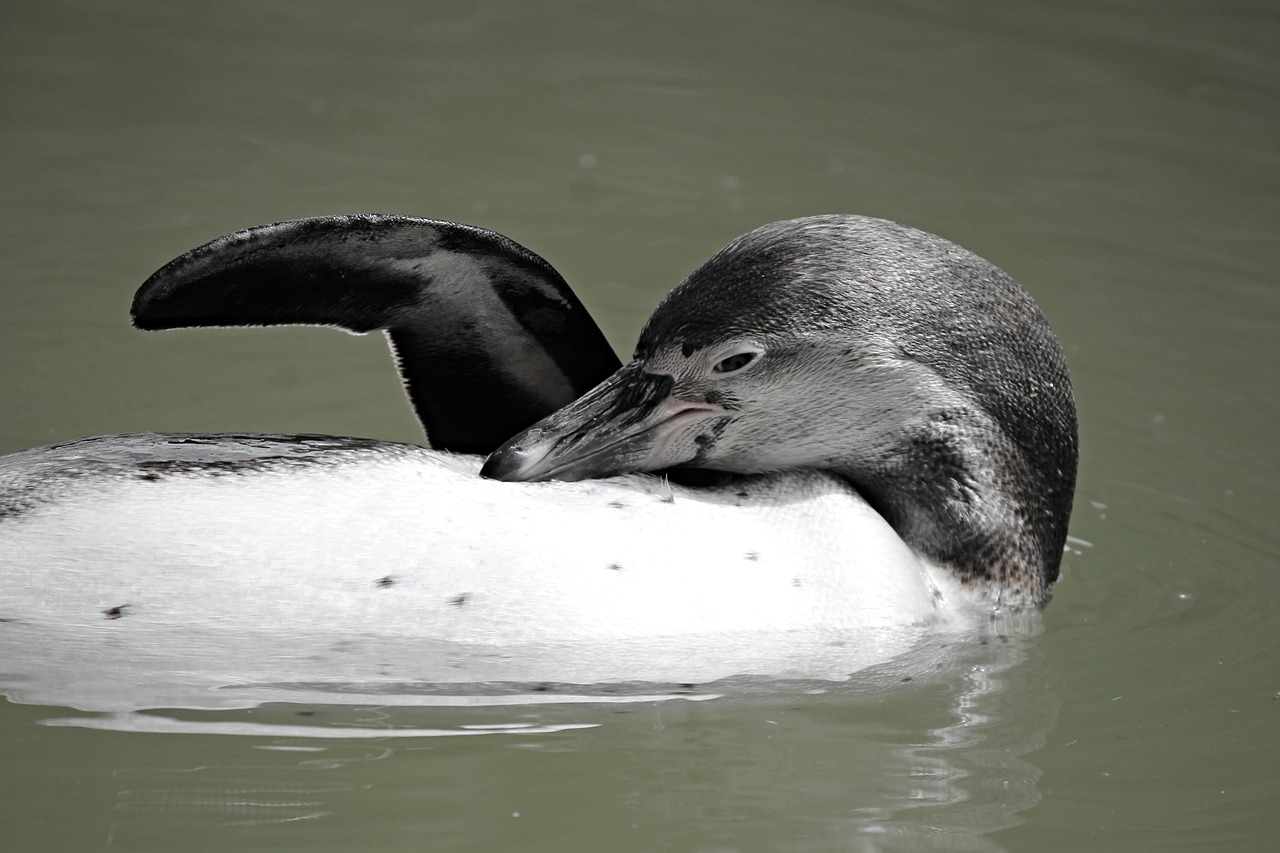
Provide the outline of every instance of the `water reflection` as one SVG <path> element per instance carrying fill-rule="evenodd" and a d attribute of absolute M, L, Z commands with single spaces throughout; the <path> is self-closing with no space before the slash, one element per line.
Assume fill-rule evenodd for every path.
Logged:
<path fill-rule="evenodd" d="M 1025 757 L 1042 746 L 1057 717 L 1057 698 L 1042 686 L 1039 617 L 992 625 L 982 637 L 926 647 L 844 682 L 736 680 L 659 692 L 623 685 L 578 692 L 446 688 L 347 684 L 345 693 L 318 682 L 284 685 L 294 700 L 219 711 L 163 709 L 43 717 L 44 730 L 82 728 L 109 740 L 96 760 L 110 764 L 111 839 L 122 850 L 199 826 L 223 846 L 240 843 L 251 828 L 259 845 L 273 826 L 289 826 L 289 842 L 317 849 L 352 849 L 377 830 L 378 804 L 388 797 L 433 804 L 421 827 L 440 844 L 502 850 L 537 841 L 593 849 L 571 840 L 592 826 L 630 832 L 642 850 L 668 844 L 683 849 L 1000 850 L 989 834 L 1021 822 L 1020 814 L 1038 802 L 1039 770 Z M 181 736 L 173 763 L 132 755 L 120 732 Z"/>

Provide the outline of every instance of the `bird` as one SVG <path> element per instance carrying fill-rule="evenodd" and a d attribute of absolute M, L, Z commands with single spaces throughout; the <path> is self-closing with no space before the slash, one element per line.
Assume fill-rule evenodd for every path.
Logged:
<path fill-rule="evenodd" d="M 632 359 L 622 364 L 580 300 L 548 262 L 502 234 L 459 223 L 395 215 L 359 214 L 291 220 L 225 235 L 179 256 L 152 275 L 134 296 L 132 322 L 143 330 L 204 326 L 330 325 L 357 334 L 384 330 L 427 445 L 322 435 L 145 433 L 87 438 L 0 456 L 0 635 L 19 626 L 185 638 L 197 632 L 205 662 L 218 660 L 220 641 L 364 640 L 470 662 L 472 680 L 678 681 L 811 671 L 819 658 L 840 672 L 890 659 L 922 636 L 1045 605 L 1060 570 L 1079 463 L 1076 410 L 1064 350 L 1032 296 L 996 265 L 934 234 L 877 218 L 842 213 L 767 223 L 730 242 L 666 295 L 642 329 Z"/>

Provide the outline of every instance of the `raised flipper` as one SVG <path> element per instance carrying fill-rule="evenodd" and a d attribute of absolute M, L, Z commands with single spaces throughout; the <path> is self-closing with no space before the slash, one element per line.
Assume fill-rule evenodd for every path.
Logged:
<path fill-rule="evenodd" d="M 133 325 L 146 331 L 187 327 L 300 325 L 332 326 L 360 334 L 383 328 L 389 337 L 407 393 L 432 447 L 458 452 L 485 454 L 544 416 L 574 400 L 615 371 L 621 364 L 585 308 L 555 269 L 542 258 L 498 233 L 456 223 L 390 215 L 343 215 L 287 221 L 226 235 L 181 255 L 151 276 L 136 293 L 132 308 Z"/>

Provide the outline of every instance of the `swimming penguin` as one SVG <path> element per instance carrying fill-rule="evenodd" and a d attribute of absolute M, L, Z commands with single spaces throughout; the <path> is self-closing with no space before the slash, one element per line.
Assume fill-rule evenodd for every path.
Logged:
<path fill-rule="evenodd" d="M 1042 605 L 1059 573 L 1078 466 L 1076 417 L 1066 358 L 1033 298 L 1001 269 L 943 238 L 883 220 L 851 215 L 816 216 L 765 225 L 731 242 L 668 294 L 645 325 L 631 361 L 622 366 L 580 302 L 549 263 L 501 235 L 461 224 L 396 216 L 358 215 L 289 221 L 228 235 L 184 254 L 155 273 L 136 295 L 132 315 L 138 328 L 311 324 L 386 333 L 430 447 L 323 435 L 139 434 L 92 438 L 0 456 L 0 633 L 11 624 L 146 626 L 175 633 L 215 624 L 217 635 L 384 637 L 499 649 L 575 649 L 539 675 L 639 679 L 688 676 L 688 654 L 716 644 L 727 656 L 714 675 L 787 666 L 807 638 L 823 645 L 846 631 L 921 631 L 994 610 Z M 678 472 L 713 472 L 694 487 Z"/>

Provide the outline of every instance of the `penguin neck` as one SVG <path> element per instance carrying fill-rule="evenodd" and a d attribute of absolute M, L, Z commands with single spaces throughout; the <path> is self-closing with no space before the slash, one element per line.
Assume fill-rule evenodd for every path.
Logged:
<path fill-rule="evenodd" d="M 963 431 L 929 429 L 895 445 L 891 451 L 871 464 L 864 462 L 838 462 L 833 469 L 853 485 L 914 551 L 955 575 L 962 584 L 979 590 L 996 602 L 1016 607 L 1042 604 L 1058 568 L 1053 546 L 1045 542 L 1046 528 L 1033 523 L 1026 508 L 1026 488 L 1037 481 L 1008 442 L 980 448 L 954 438 Z M 1061 542 L 1055 554 L 1060 560 Z"/>

